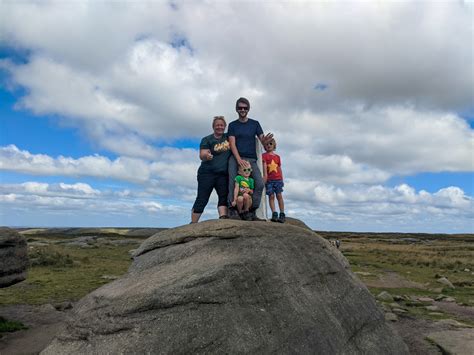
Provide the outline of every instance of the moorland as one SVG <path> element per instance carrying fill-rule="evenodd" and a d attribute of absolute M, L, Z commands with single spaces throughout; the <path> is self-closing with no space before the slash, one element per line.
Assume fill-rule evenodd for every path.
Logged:
<path fill-rule="evenodd" d="M 444 351 L 442 342 L 430 338 L 431 333 L 470 329 L 474 326 L 474 235 L 468 234 L 364 233 L 315 231 L 327 240 L 340 240 L 339 251 L 349 260 L 352 270 L 361 280 L 375 297 L 386 318 L 404 339 L 412 353 L 440 353 Z M 21 342 L 23 347 L 31 346 L 33 352 L 49 342 L 75 302 L 98 287 L 118 278 L 126 272 L 131 262 L 131 253 L 147 238 L 162 229 L 132 228 L 73 228 L 33 229 L 23 228 L 18 230 L 28 241 L 30 264 L 27 280 L 0 291 L 0 353 L 8 353 Z"/>

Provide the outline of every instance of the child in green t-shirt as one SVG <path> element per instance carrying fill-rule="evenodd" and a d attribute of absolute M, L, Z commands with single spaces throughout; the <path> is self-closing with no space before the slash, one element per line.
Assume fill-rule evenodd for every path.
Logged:
<path fill-rule="evenodd" d="M 249 210 L 252 205 L 252 196 L 254 188 L 254 179 L 250 177 L 252 171 L 250 164 L 244 168 L 239 166 L 238 174 L 235 178 L 234 199 L 232 203 L 233 207 L 237 206 L 237 209 L 242 220 L 252 220 L 252 216 L 250 215 Z"/>

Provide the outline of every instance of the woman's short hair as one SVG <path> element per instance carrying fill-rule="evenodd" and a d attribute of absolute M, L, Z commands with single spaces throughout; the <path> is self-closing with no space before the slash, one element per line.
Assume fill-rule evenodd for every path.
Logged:
<path fill-rule="evenodd" d="M 243 97 L 240 97 L 236 102 L 236 110 L 238 110 L 238 104 L 241 103 L 246 104 L 250 110 L 250 105 L 249 100 Z"/>
<path fill-rule="evenodd" d="M 225 126 L 227 125 L 226 121 L 224 117 L 225 116 L 214 116 L 214 118 L 212 124 L 212 128 L 214 128 L 215 124 L 215 122 L 219 120 L 223 121 Z"/>

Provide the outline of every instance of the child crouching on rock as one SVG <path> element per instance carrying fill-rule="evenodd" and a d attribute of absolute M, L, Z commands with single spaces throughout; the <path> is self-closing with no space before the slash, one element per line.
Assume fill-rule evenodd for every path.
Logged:
<path fill-rule="evenodd" d="M 254 179 L 250 177 L 252 169 L 249 163 L 246 167 L 239 166 L 238 174 L 235 178 L 234 199 L 231 206 L 235 207 L 236 206 L 239 213 L 241 219 L 244 220 L 251 221 L 252 217 L 249 210 L 252 205 L 252 196 L 254 188 Z"/>
<path fill-rule="evenodd" d="M 276 141 L 272 139 L 266 143 L 264 147 L 267 152 L 262 154 L 263 169 L 264 175 L 263 177 L 266 189 L 266 193 L 269 197 L 269 203 L 272 213 L 271 221 L 276 222 L 284 223 L 286 218 L 284 211 L 284 203 L 282 195 L 284 183 L 281 167 L 281 161 L 280 156 L 275 153 L 276 145 Z M 280 212 L 280 214 L 276 213 L 274 198 L 275 200 L 275 194 L 277 199 Z"/>

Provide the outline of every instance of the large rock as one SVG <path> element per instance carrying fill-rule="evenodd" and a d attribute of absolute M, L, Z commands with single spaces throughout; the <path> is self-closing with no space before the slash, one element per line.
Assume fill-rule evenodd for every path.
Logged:
<path fill-rule="evenodd" d="M 24 237 L 14 230 L 6 227 L 0 227 L 0 288 L 9 286 L 24 280 L 26 279 L 26 273 L 28 266 L 27 243 Z"/>
<path fill-rule="evenodd" d="M 68 354 L 81 353 L 104 354 L 128 353 L 179 354 L 214 353 L 242 353 L 265 354 L 269 353 L 346 354 L 404 354 L 408 351 L 400 337 L 391 330 L 367 289 L 348 268 L 346 259 L 325 240 L 307 228 L 289 224 L 219 220 L 183 226 L 161 232 L 149 238 L 137 249 L 134 260 L 127 275 L 94 291 L 79 302 L 64 331 L 41 354 Z"/>

